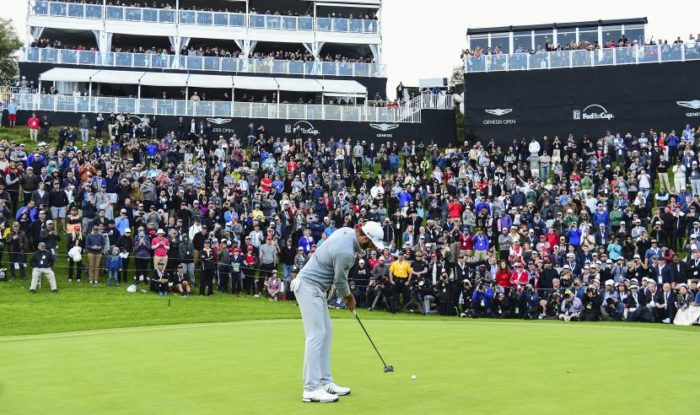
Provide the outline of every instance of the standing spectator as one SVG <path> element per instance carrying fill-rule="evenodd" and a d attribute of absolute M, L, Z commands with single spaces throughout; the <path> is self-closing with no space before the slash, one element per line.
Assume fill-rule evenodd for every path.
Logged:
<path fill-rule="evenodd" d="M 659 160 L 656 169 L 658 173 L 659 181 L 659 191 L 661 192 L 665 191 L 667 192 L 671 191 L 671 188 L 668 175 L 668 171 L 670 166 L 668 162 L 665 159 L 663 155 L 659 155 Z"/>
<path fill-rule="evenodd" d="M 119 285 L 119 277 L 121 270 L 122 272 L 123 261 L 120 255 L 120 250 L 118 246 L 114 246 L 111 253 L 108 257 L 106 261 L 106 269 L 108 273 L 108 280 L 107 285 L 111 287 L 113 283 L 117 288 Z"/>
<path fill-rule="evenodd" d="M 180 261 L 179 265 L 183 267 L 188 278 L 189 278 L 190 284 L 194 285 L 195 280 L 194 263 L 194 256 L 195 252 L 193 244 L 190 240 L 188 232 L 182 232 L 182 239 L 178 246 L 179 255 Z"/>
<path fill-rule="evenodd" d="M 165 233 L 163 229 L 158 229 L 156 238 L 153 239 L 151 243 L 151 247 L 153 254 L 153 262 L 154 268 L 158 266 L 159 263 L 167 264 L 168 260 L 168 251 L 170 248 L 170 241 L 165 237 Z"/>
<path fill-rule="evenodd" d="M 44 113 L 42 118 L 41 121 L 41 126 L 42 138 L 41 136 L 42 141 L 47 142 L 50 140 L 50 129 L 52 125 L 49 119 L 48 118 L 48 114 Z"/>
<path fill-rule="evenodd" d="M 81 139 L 84 144 L 86 144 L 89 140 L 90 121 L 87 118 L 85 114 L 82 114 L 81 119 L 80 119 L 78 124 L 80 131 L 81 135 Z"/>
<path fill-rule="evenodd" d="M 260 295 L 263 290 L 266 279 L 271 276 L 273 270 L 276 270 L 278 262 L 279 248 L 276 241 L 270 235 L 266 239 L 266 243 L 260 246 L 259 250 L 261 271 L 258 278 L 257 288 L 258 290 L 256 297 Z"/>
<path fill-rule="evenodd" d="M 28 119 L 27 124 L 29 128 L 30 136 L 30 140 L 35 142 L 38 141 L 38 135 L 41 125 L 41 120 L 37 117 L 35 113 L 32 113 L 31 117 Z"/>
<path fill-rule="evenodd" d="M 57 228 L 61 228 L 66 217 L 66 209 L 69 204 L 68 196 L 65 190 L 61 189 L 59 181 L 54 181 L 52 190 L 48 193 L 48 203 L 50 207 L 51 217 L 53 219 L 57 222 Z"/>
<path fill-rule="evenodd" d="M 216 265 L 211 245 L 211 241 L 207 239 L 204 243 L 204 247 L 201 253 L 199 262 L 201 269 L 200 285 L 199 290 L 200 296 L 204 296 L 206 291 L 207 296 L 213 295 L 213 279 L 216 269 Z"/>
<path fill-rule="evenodd" d="M 95 135 L 98 140 L 102 138 L 102 132 L 104 131 L 105 121 L 102 113 L 99 113 L 96 118 L 95 121 L 94 125 Z"/>
<path fill-rule="evenodd" d="M 68 251 L 68 281 L 73 282 L 73 276 L 76 275 L 76 281 L 80 283 L 84 267 L 82 260 L 82 252 L 84 239 L 79 224 L 76 228 L 74 233 L 69 233 L 67 245 Z"/>
<path fill-rule="evenodd" d="M 6 245 L 9 252 L 10 270 L 11 279 L 16 279 L 16 271 L 19 270 L 21 280 L 26 279 L 25 268 L 25 253 L 29 248 L 29 241 L 24 230 L 21 229 L 20 222 L 15 222 L 10 233 L 6 236 Z"/>
<path fill-rule="evenodd" d="M 103 235 L 99 233 L 99 229 L 98 225 L 94 225 L 91 232 L 86 239 L 86 245 L 88 252 L 88 275 L 90 284 L 98 284 L 99 277 L 101 273 L 101 264 L 103 252 L 105 244 L 105 239 Z"/>
<path fill-rule="evenodd" d="M 8 126 L 11 128 L 15 127 L 17 118 L 17 113 L 18 109 L 17 105 L 14 100 L 13 98 L 7 105 L 8 115 Z"/>
<path fill-rule="evenodd" d="M 145 233 L 143 229 L 139 228 L 138 234 L 134 246 L 134 253 L 136 272 L 134 279 L 138 282 L 142 282 L 146 283 L 148 279 L 148 275 L 150 274 L 151 252 L 151 242 L 149 237 Z"/>
<path fill-rule="evenodd" d="M 46 277 L 48 280 L 53 294 L 58 292 L 55 275 L 52 269 L 55 258 L 49 251 L 47 251 L 44 243 L 40 242 L 38 245 L 38 249 L 32 256 L 30 260 L 30 266 L 33 268 L 32 273 L 32 279 L 30 287 L 30 291 L 32 294 L 36 293 L 37 286 L 38 286 L 42 277 Z"/>
<path fill-rule="evenodd" d="M 675 164 L 672 169 L 674 176 L 674 186 L 677 193 L 685 192 L 686 188 L 686 166 L 682 164 L 682 159 L 678 158 Z"/>

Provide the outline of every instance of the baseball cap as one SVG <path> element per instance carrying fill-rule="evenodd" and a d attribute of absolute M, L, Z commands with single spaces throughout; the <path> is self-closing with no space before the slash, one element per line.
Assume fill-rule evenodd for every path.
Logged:
<path fill-rule="evenodd" d="M 371 221 L 367 221 L 361 228 L 363 232 L 372 242 L 377 249 L 383 249 L 384 247 L 383 239 L 384 235 L 383 229 L 379 223 Z"/>

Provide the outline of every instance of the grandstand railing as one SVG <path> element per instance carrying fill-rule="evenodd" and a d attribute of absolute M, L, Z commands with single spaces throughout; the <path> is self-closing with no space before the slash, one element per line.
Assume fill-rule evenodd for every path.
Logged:
<path fill-rule="evenodd" d="M 534 53 L 523 53 L 471 56 L 467 56 L 464 61 L 465 72 L 474 73 L 547 69 L 613 66 L 649 63 L 680 62 L 695 60 L 700 60 L 700 43 L 683 43 L 679 44 L 620 47 L 591 50 L 542 51 Z"/>
<path fill-rule="evenodd" d="M 343 105 L 320 105 L 235 102 L 227 101 L 205 101 L 169 100 L 142 98 L 59 95 L 31 93 L 18 91 L 13 97 L 21 110 L 82 113 L 124 113 L 169 116 L 249 118 L 322 120 L 356 122 L 421 123 L 421 111 L 414 108 L 396 108 Z"/>
<path fill-rule="evenodd" d="M 365 34 L 377 34 L 379 30 L 379 21 L 370 19 L 326 18 L 314 18 L 310 16 L 290 16 L 203 11 L 121 6 L 44 1 L 38 0 L 30 9 L 30 14 L 39 16 L 64 17 L 98 20 L 110 20 L 152 23 L 228 27 L 237 27 L 255 29 L 292 31 L 314 31 Z"/>
<path fill-rule="evenodd" d="M 20 61 L 25 62 L 118 67 L 148 69 L 180 69 L 202 71 L 246 73 L 260 74 L 315 75 L 346 77 L 386 77 L 386 65 L 373 63 L 302 61 L 197 56 L 191 55 L 147 54 L 140 53 L 112 52 L 103 53 L 99 51 L 46 48 L 23 48 L 20 53 Z"/>

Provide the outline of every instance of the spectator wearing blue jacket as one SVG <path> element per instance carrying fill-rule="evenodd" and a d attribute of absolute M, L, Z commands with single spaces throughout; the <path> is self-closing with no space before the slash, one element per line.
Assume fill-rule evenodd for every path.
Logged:
<path fill-rule="evenodd" d="M 604 207 L 603 203 L 598 203 L 596 211 L 593 214 L 593 224 L 597 229 L 601 225 L 605 225 L 606 229 L 609 229 L 610 222 L 609 215 L 608 211 Z"/>
<path fill-rule="evenodd" d="M 473 291 L 471 300 L 474 311 L 474 315 L 480 317 L 484 317 L 486 312 L 490 308 L 490 304 L 493 298 L 494 292 L 490 285 L 479 283 L 474 291 Z"/>
<path fill-rule="evenodd" d="M 680 140 L 676 134 L 674 129 L 667 138 L 666 143 L 668 147 L 669 153 L 669 160 L 671 164 L 674 164 L 678 154 L 678 148 Z"/>
<path fill-rule="evenodd" d="M 118 247 L 114 246 L 111 255 L 108 256 L 106 260 L 105 267 L 108 272 L 108 286 L 112 286 L 113 283 L 117 288 L 119 285 L 119 273 L 122 269 L 123 265 L 123 258 L 119 255 L 120 251 Z"/>
<path fill-rule="evenodd" d="M 476 262 L 482 261 L 486 261 L 488 257 L 488 251 L 490 247 L 490 241 L 489 237 L 484 234 L 483 229 L 479 228 L 473 240 L 474 244 L 474 255 L 473 260 Z"/>
<path fill-rule="evenodd" d="M 567 231 L 566 236 L 569 244 L 577 248 L 580 246 L 582 233 L 581 229 L 578 228 L 576 222 L 571 222 L 571 228 Z"/>

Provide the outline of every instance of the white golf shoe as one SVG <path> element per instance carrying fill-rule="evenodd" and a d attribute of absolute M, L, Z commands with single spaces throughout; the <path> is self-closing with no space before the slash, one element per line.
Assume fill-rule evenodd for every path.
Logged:
<path fill-rule="evenodd" d="M 330 384 L 326 384 L 323 388 L 326 392 L 339 396 L 343 396 L 348 395 L 351 393 L 351 389 L 346 387 L 342 387 L 337 385 L 334 383 L 328 383 Z"/>
<path fill-rule="evenodd" d="M 320 388 L 313 391 L 303 391 L 303 402 L 307 402 L 328 403 L 335 402 L 339 399 L 337 395 L 328 392 L 324 388 Z"/>

